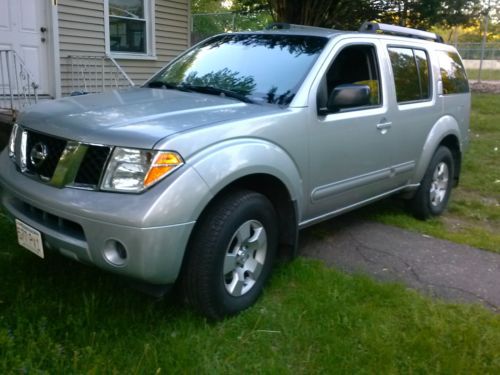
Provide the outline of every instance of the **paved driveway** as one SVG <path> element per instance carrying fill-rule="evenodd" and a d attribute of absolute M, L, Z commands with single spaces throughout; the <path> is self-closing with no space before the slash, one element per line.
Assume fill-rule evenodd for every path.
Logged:
<path fill-rule="evenodd" d="M 479 302 L 496 312 L 500 311 L 500 254 L 484 251 L 471 247 L 433 238 L 382 224 L 354 219 L 346 215 L 301 231 L 299 252 L 302 256 L 323 260 L 328 265 L 350 273 L 360 273 L 367 274 L 378 280 L 387 281 L 398 281 L 432 296 L 459 301 L 472 302 Z"/>

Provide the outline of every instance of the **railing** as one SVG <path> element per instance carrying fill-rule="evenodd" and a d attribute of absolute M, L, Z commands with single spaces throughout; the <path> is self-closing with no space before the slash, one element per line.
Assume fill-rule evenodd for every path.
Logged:
<path fill-rule="evenodd" d="M 130 87 L 134 86 L 134 82 L 129 77 L 126 73 L 112 57 L 102 56 L 83 56 L 74 55 L 68 56 L 70 73 L 70 83 L 71 87 L 70 94 L 75 95 L 102 92 L 114 89 Z"/>
<path fill-rule="evenodd" d="M 32 104 L 36 103 L 38 99 L 37 92 L 38 85 L 33 78 L 33 76 L 28 70 L 24 62 L 14 50 L 4 49 L 0 51 L 0 110 L 5 111 L 10 111 L 13 115 L 14 112 Z"/>

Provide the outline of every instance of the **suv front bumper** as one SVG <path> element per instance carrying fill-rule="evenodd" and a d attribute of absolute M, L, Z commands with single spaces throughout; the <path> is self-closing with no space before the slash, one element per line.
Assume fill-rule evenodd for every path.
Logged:
<path fill-rule="evenodd" d="M 150 190 L 138 195 L 81 190 L 70 188 L 58 189 L 36 181 L 20 173 L 4 152 L 0 157 L 0 199 L 8 217 L 12 219 L 16 218 L 41 232 L 45 250 L 54 250 L 66 256 L 81 262 L 94 265 L 102 269 L 151 284 L 172 284 L 178 276 L 187 244 L 195 222 L 190 216 L 197 210 L 190 206 L 191 199 L 182 204 L 168 200 L 169 196 L 179 198 L 179 191 L 186 190 L 185 184 L 197 187 L 192 189 L 195 195 L 208 195 L 208 188 L 196 172 L 186 168 L 182 176 L 171 183 L 162 183 Z"/>

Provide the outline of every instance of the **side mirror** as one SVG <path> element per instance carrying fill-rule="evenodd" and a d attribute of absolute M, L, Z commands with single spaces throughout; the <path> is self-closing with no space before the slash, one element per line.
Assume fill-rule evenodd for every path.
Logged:
<path fill-rule="evenodd" d="M 357 107 L 366 105 L 370 103 L 370 87 L 366 85 L 348 84 L 342 84 L 335 87 L 331 93 L 328 99 L 327 106 L 328 113 L 337 112 L 342 109 L 347 108 Z"/>

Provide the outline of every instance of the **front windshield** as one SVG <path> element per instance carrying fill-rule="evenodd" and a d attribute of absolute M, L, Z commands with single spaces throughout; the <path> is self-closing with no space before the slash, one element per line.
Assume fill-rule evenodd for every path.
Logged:
<path fill-rule="evenodd" d="M 194 49 L 186 53 L 173 63 L 161 71 L 146 84 L 151 87 L 180 88 L 188 89 L 204 87 L 214 88 L 227 93 L 231 93 L 258 103 L 268 103 L 282 105 L 286 105 L 290 103 L 307 73 L 327 42 L 327 38 L 312 36 L 252 34 L 227 34 L 212 38 L 204 42 Z"/>

